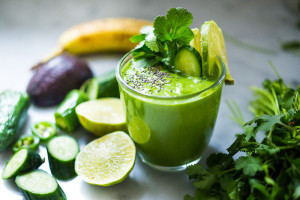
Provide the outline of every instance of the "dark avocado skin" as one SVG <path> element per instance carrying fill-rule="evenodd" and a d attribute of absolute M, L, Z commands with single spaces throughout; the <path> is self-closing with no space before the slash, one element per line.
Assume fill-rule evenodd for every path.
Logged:
<path fill-rule="evenodd" d="M 86 62 L 74 56 L 67 54 L 63 54 L 53 58 L 47 62 L 40 65 L 36 70 L 27 87 L 27 93 L 29 94 L 33 104 L 37 106 L 45 107 L 59 104 L 65 97 L 70 90 L 74 89 L 78 89 L 83 83 L 86 80 L 93 77 L 93 74 Z"/>

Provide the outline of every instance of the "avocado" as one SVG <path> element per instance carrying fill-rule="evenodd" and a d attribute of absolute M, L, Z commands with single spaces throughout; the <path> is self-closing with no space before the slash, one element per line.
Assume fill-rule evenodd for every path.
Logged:
<path fill-rule="evenodd" d="M 74 56 L 67 54 L 61 54 L 44 63 L 41 63 L 37 68 L 27 87 L 27 92 L 30 96 L 31 100 L 34 105 L 44 107 L 56 105 L 60 103 L 64 99 L 68 92 L 74 89 L 78 89 L 86 80 L 92 78 L 93 74 L 88 65 L 85 61 Z"/>

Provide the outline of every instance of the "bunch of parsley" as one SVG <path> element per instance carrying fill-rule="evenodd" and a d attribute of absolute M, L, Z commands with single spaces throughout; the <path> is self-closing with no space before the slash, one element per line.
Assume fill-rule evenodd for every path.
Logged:
<path fill-rule="evenodd" d="M 229 199 L 236 200 L 276 200 L 300 199 L 300 93 L 300 88 L 295 89 L 288 87 L 276 72 L 279 80 L 273 81 L 267 79 L 263 83 L 263 89 L 256 87 L 251 88 L 253 89 L 255 100 L 250 102 L 250 110 L 254 113 L 255 118 L 245 124 L 241 113 L 235 103 L 228 104 L 233 114 L 233 118 L 239 123 L 243 125 L 245 132 L 237 135 L 236 139 L 231 146 L 227 149 L 228 153 L 214 153 L 209 156 L 206 161 L 207 167 L 200 165 L 195 165 L 187 168 L 186 172 L 190 179 L 195 179 L 194 186 L 196 187 L 195 196 L 186 195 L 184 200 L 216 199 L 225 200 Z M 241 156 L 234 160 L 234 156 Z"/>
<path fill-rule="evenodd" d="M 189 27 L 193 20 L 193 15 L 184 8 L 178 7 L 180 8 L 172 8 L 168 10 L 166 16 L 157 16 L 154 21 L 153 26 L 146 26 L 142 28 L 140 32 L 142 34 L 133 36 L 130 41 L 134 43 L 140 42 L 131 52 L 134 59 L 133 64 L 138 66 L 145 67 L 151 67 L 156 64 L 160 64 L 163 66 L 171 67 L 173 64 L 175 55 L 179 48 L 184 45 L 188 45 L 194 36 L 192 31 Z"/>

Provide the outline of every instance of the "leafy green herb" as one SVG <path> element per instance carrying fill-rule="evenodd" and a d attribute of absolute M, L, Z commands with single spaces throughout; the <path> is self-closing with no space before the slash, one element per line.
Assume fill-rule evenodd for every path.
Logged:
<path fill-rule="evenodd" d="M 256 117 L 245 124 L 242 114 L 235 102 L 227 103 L 233 114 L 232 118 L 238 123 L 244 127 L 245 131 L 243 134 L 238 134 L 232 145 L 227 149 L 228 153 L 214 153 L 209 156 L 206 161 L 207 167 L 196 165 L 188 167 L 186 171 L 190 179 L 195 179 L 194 185 L 196 189 L 194 197 L 186 195 L 184 200 L 216 199 L 225 200 L 229 199 L 236 200 L 254 200 L 300 199 L 300 87 L 294 89 L 287 86 L 276 71 L 278 78 L 276 81 L 266 80 L 263 83 L 263 88 L 252 87 L 255 99 L 250 104 L 250 109 Z M 237 160 L 233 158 L 240 156 Z"/>
<path fill-rule="evenodd" d="M 160 16 L 156 17 L 154 21 L 153 26 L 146 26 L 141 29 L 140 35 L 136 35 L 131 38 L 131 42 L 135 43 L 140 42 L 132 52 L 134 60 L 133 64 L 138 66 L 145 67 L 150 67 L 158 63 L 164 66 L 171 67 L 173 64 L 175 55 L 178 50 L 181 46 L 186 45 L 194 38 L 192 30 L 189 27 L 193 20 L 192 14 L 183 8 L 172 8 L 167 12 L 166 16 Z"/>

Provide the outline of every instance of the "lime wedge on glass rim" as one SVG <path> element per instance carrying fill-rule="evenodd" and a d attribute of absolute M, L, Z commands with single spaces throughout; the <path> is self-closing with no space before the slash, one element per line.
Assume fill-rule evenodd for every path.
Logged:
<path fill-rule="evenodd" d="M 78 105 L 75 110 L 79 120 L 82 126 L 88 131 L 96 135 L 97 136 L 101 136 L 108 133 L 115 131 L 119 131 L 126 130 L 126 126 L 125 121 L 126 123 L 125 113 L 120 99 L 116 98 L 104 98 L 100 99 L 87 101 Z"/>
<path fill-rule="evenodd" d="M 194 33 L 194 37 L 190 42 L 190 46 L 194 47 L 200 54 L 202 57 L 201 47 L 200 34 L 200 30 L 198 28 L 194 28 L 193 30 L 192 28 L 193 35 Z"/>
<path fill-rule="evenodd" d="M 121 131 L 117 131 L 106 135 L 93 141 L 88 144 L 84 148 L 77 156 L 75 162 L 75 170 L 78 175 L 86 182 L 90 184 L 98 185 L 103 186 L 110 186 L 118 183 L 124 180 L 130 173 L 134 166 L 136 154 L 136 149 L 134 144 L 130 137 L 126 133 Z"/>
<path fill-rule="evenodd" d="M 200 35 L 201 42 L 202 68 L 205 74 L 212 78 L 218 70 L 219 71 L 220 70 L 215 68 L 221 66 L 217 64 L 215 63 L 218 62 L 218 57 L 220 57 L 225 66 L 226 70 L 225 81 L 226 84 L 234 84 L 234 80 L 231 75 L 228 66 L 228 62 L 224 39 L 222 32 L 222 31 L 215 22 L 211 20 L 212 21 L 206 21 L 201 27 Z"/>

